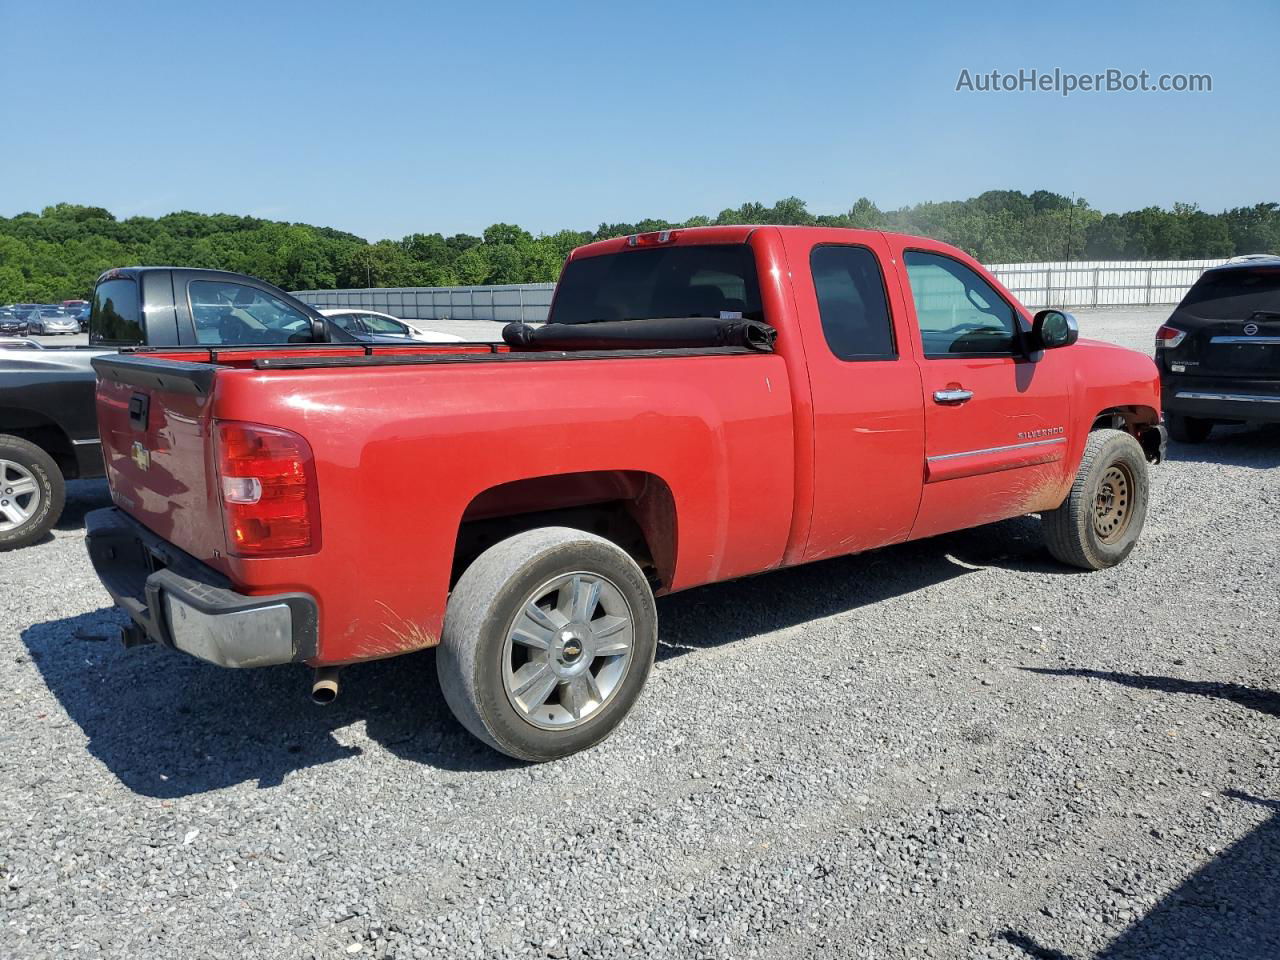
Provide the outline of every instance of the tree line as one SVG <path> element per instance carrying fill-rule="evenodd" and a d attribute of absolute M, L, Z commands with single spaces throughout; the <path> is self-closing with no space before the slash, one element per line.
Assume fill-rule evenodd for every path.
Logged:
<path fill-rule="evenodd" d="M 801 199 L 790 197 L 768 206 L 756 202 L 679 222 L 653 219 L 630 223 L 602 223 L 593 231 L 566 230 L 537 235 L 511 224 L 495 223 L 480 235 L 423 233 L 373 243 L 337 229 L 233 215 L 177 212 L 165 216 L 118 219 L 105 208 L 62 203 L 0 220 L 0 303 L 87 298 L 99 273 L 113 266 L 152 264 L 220 268 L 258 276 L 289 290 L 376 286 L 440 286 L 554 281 L 569 250 L 581 244 L 606 237 L 663 229 L 714 224 L 794 224 L 874 228 L 932 237 L 956 245 L 984 263 L 1073 260 L 1218 258 L 1247 253 L 1280 253 L 1280 204 L 1269 202 L 1209 214 L 1193 204 L 1176 203 L 1170 211 L 1156 206 L 1123 213 L 1102 213 L 1080 200 L 1041 190 L 1033 192 L 990 191 L 968 200 L 924 203 L 887 210 L 862 197 L 846 213 L 815 216 Z"/>

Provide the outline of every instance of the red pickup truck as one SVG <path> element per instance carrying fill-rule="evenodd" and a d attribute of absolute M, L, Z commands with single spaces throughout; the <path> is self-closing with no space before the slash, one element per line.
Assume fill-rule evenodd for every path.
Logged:
<path fill-rule="evenodd" d="M 390 346 L 315 343 L 147 348 L 96 359 L 100 427 L 114 506 L 87 518 L 89 550 L 103 583 L 132 620 L 125 642 L 155 641 L 228 667 L 300 662 L 316 668 L 315 698 L 337 696 L 336 667 L 435 646 L 442 692 L 461 723 L 492 747 L 518 758 L 546 761 L 588 747 L 609 734 L 634 704 L 651 669 L 657 641 L 655 595 L 1039 512 L 1050 552 L 1065 563 L 1098 570 L 1124 560 L 1141 532 L 1147 507 L 1147 467 L 1164 453 L 1157 370 L 1143 354 L 1078 338 L 1073 318 L 1051 309 L 1033 317 L 973 259 L 944 243 L 871 231 L 766 226 L 683 229 L 608 240 L 579 248 L 567 259 L 545 328 L 507 330 L 502 343 Z"/>

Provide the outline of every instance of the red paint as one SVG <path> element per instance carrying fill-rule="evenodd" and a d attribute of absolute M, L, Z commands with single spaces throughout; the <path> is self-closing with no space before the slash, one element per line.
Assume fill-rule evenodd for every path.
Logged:
<path fill-rule="evenodd" d="M 624 499 L 644 530 L 666 590 L 677 590 L 1042 510 L 1062 502 L 1076 470 L 1090 426 L 1107 408 L 1134 408 L 1143 424 L 1157 422 L 1158 382 L 1154 364 L 1140 353 L 1088 341 L 1030 358 L 924 358 L 902 257 L 905 248 L 945 253 L 970 265 L 1016 304 L 973 259 L 942 243 L 868 231 L 809 228 L 715 227 L 675 231 L 666 244 L 749 243 L 754 250 L 766 318 L 779 332 L 773 355 L 679 357 L 253 370 L 254 349 L 219 350 L 213 391 L 208 398 L 154 391 L 145 432 L 129 424 L 128 400 L 138 388 L 99 384 L 99 416 L 109 475 L 117 504 L 163 537 L 227 575 L 245 593 L 306 591 L 320 608 L 320 663 L 337 663 L 403 651 L 406 623 L 423 644 L 439 638 L 460 523 L 504 514 Z M 321 538 L 313 554 L 264 558 L 232 557 L 226 541 L 212 436 L 215 420 L 257 423 L 294 432 L 312 449 Z M 881 261 L 898 349 L 896 360 L 848 362 L 833 357 L 823 336 L 809 264 L 812 247 L 830 243 L 867 246 Z M 933 403 L 933 391 L 955 386 L 974 391 L 973 399 L 957 407 Z M 375 353 L 485 352 L 476 346 L 376 347 Z M 627 237 L 581 247 L 574 258 L 624 251 Z M 1018 434 L 1066 441 L 1000 450 L 1024 442 Z M 150 451 L 145 471 L 132 457 L 135 440 Z M 207 352 L 151 355 L 208 362 Z M 299 346 L 290 355 L 335 349 Z"/>

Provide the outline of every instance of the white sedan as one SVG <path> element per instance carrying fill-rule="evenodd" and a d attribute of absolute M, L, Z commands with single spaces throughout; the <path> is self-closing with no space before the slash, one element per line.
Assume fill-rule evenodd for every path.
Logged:
<path fill-rule="evenodd" d="M 400 336 L 424 342 L 464 342 L 464 338 L 448 334 L 418 329 L 402 320 L 387 314 L 363 309 L 343 308 L 326 308 L 318 311 L 338 326 L 360 339 L 371 337 Z"/>

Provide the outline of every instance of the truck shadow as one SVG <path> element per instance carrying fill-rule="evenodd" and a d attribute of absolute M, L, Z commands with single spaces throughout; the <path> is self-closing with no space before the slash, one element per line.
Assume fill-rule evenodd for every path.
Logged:
<path fill-rule="evenodd" d="M 170 799 L 252 781 L 267 789 L 297 770 L 355 757 L 367 749 L 383 748 L 406 760 L 453 771 L 499 770 L 519 765 L 477 742 L 451 717 L 438 688 L 432 651 L 351 666 L 343 672 L 343 695 L 331 706 L 319 709 L 308 702 L 310 671 L 292 666 L 242 671 L 226 670 L 156 646 L 124 650 L 113 638 L 124 617 L 114 607 L 33 625 L 21 637 L 49 689 L 88 739 L 87 747 L 127 788 L 146 796 Z M 906 595 L 963 576 L 1000 559 L 1033 563 L 1042 552 L 1036 520 L 1024 518 L 989 527 L 691 591 L 659 600 L 661 660 Z"/>
<path fill-rule="evenodd" d="M 1095 955 L 1091 960 L 1207 960 L 1211 958 L 1232 958 L 1236 960 L 1269 960 L 1280 955 L 1280 817 L 1280 802 L 1228 789 L 1221 795 L 1230 800 L 1255 804 L 1272 810 L 1270 817 L 1193 874 Z M 998 935 L 1033 960 L 1086 960 L 1044 943 L 1022 931 L 1007 929 Z"/>
<path fill-rule="evenodd" d="M 106 480 L 100 479 L 73 480 L 68 483 L 64 510 L 55 528 L 59 530 L 71 530 L 83 528 L 86 513 L 96 509 L 111 506 L 110 495 Z"/>
<path fill-rule="evenodd" d="M 1004 522 L 822 562 L 767 573 L 676 594 L 659 600 L 660 631 L 658 661 L 700 649 L 716 646 L 868 606 L 890 598 L 907 595 L 991 567 L 1071 575 L 1081 572 L 1055 562 L 1044 548 L 1038 518 L 1020 517 Z"/>
<path fill-rule="evenodd" d="M 1167 960 L 1205 960 L 1209 958 L 1238 958 L 1248 960 L 1280 957 L 1280 824 L 1280 801 L 1256 797 L 1238 790 L 1224 790 L 1221 795 L 1228 800 L 1252 804 L 1273 812 L 1267 819 L 1199 869 L 1096 954 L 1091 960 L 1145 960 L 1157 957 Z M 1280 717 L 1280 692 L 1234 684 L 1083 669 L 1022 668 L 1041 675 L 1102 680 L 1140 689 L 1226 700 L 1271 717 Z M 999 936 L 1034 960 L 1085 960 L 1032 938 L 1026 932 L 1006 929 Z"/>

